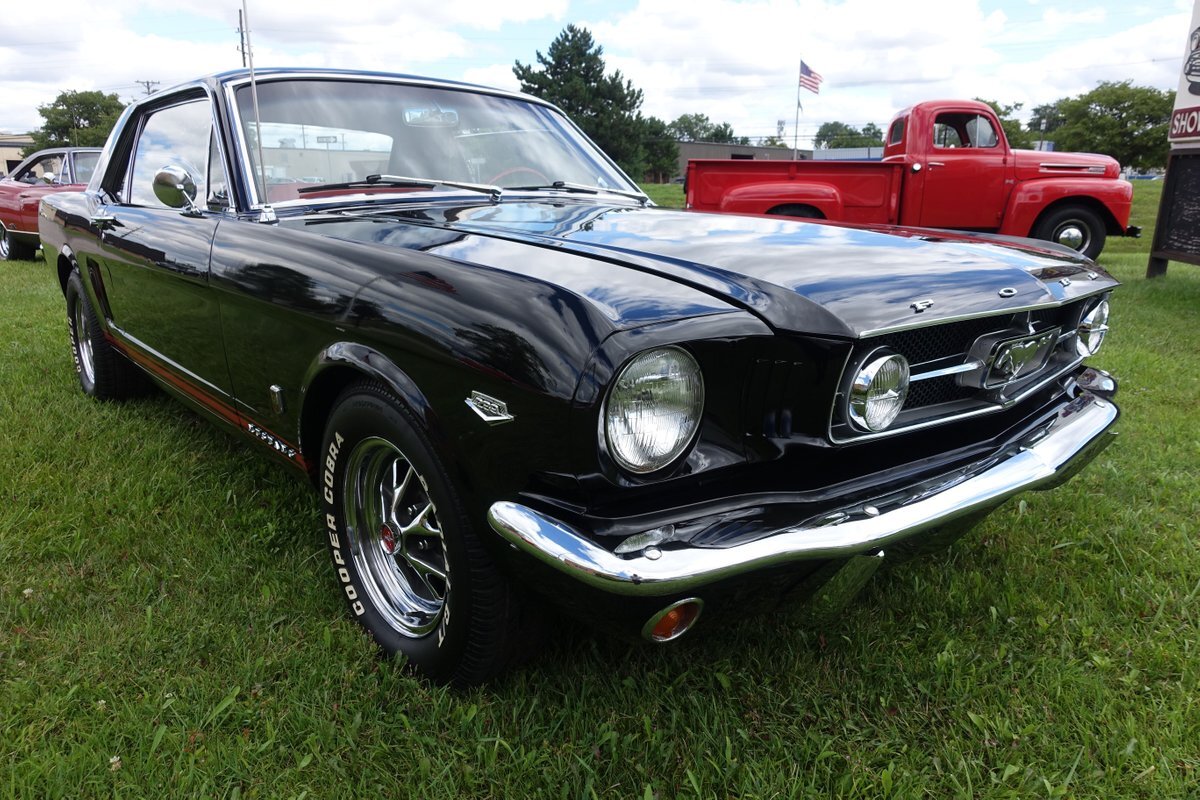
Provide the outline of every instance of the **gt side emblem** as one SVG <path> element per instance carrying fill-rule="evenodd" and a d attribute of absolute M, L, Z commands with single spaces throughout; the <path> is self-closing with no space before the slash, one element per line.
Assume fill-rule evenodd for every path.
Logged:
<path fill-rule="evenodd" d="M 486 422 L 490 425 L 497 425 L 511 421 L 516 418 L 507 411 L 506 403 L 502 401 L 477 391 L 472 391 L 470 397 L 465 400 L 466 404 Z"/>
<path fill-rule="evenodd" d="M 1014 297 L 1017 293 L 1017 289 L 1010 287 L 999 289 L 998 293 L 1001 298 L 1009 298 Z"/>
<path fill-rule="evenodd" d="M 922 299 L 909 304 L 915 313 L 921 313 L 934 305 L 934 301 L 931 299 Z"/>

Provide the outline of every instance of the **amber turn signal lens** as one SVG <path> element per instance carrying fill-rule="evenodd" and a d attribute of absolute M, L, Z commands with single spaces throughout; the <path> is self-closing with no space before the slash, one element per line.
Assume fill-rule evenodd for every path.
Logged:
<path fill-rule="evenodd" d="M 703 607 L 703 601 L 697 598 L 690 598 L 675 603 L 660 611 L 650 618 L 643 629 L 643 637 L 655 642 L 668 642 L 681 636 L 695 624 Z"/>

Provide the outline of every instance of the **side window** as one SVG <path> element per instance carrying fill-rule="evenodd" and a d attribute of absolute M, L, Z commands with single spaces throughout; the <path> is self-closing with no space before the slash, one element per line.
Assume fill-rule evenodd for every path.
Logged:
<path fill-rule="evenodd" d="M 961 127 L 963 121 L 960 114 L 947 114 L 938 114 L 933 127 L 933 146 L 940 148 L 957 148 L 965 146 L 962 136 Z"/>
<path fill-rule="evenodd" d="M 62 174 L 63 159 L 61 155 L 54 154 L 45 156 L 36 161 L 14 178 L 28 184 L 35 184 L 41 182 L 46 173 L 52 173 L 56 179 Z"/>
<path fill-rule="evenodd" d="M 209 210 L 222 210 L 230 207 L 229 192 L 227 174 L 221 156 L 221 152 L 217 142 L 215 131 L 210 134 L 208 153 L 208 190 L 206 196 L 206 204 Z"/>
<path fill-rule="evenodd" d="M 899 145 L 903 140 L 903 135 L 906 122 L 906 118 L 902 117 L 893 121 L 888 134 L 888 145 Z"/>
<path fill-rule="evenodd" d="M 995 148 L 998 144 L 998 137 L 991 122 L 987 117 L 980 115 L 974 117 L 967 125 L 967 131 L 972 147 L 981 148 Z"/>
<path fill-rule="evenodd" d="M 89 183 L 91 179 L 99 160 L 99 153 L 75 153 L 73 157 L 74 174 L 72 178 L 74 183 L 79 184 L 85 184 Z"/>
<path fill-rule="evenodd" d="M 208 152 L 212 126 L 209 102 L 205 99 L 168 107 L 152 113 L 145 122 L 136 145 L 133 162 L 132 178 L 129 187 L 129 202 L 134 205 L 164 207 L 153 192 L 153 177 L 163 166 L 176 165 L 184 167 L 196 182 L 197 203 L 203 203 L 208 194 L 208 183 L 205 170 L 209 162 Z"/>

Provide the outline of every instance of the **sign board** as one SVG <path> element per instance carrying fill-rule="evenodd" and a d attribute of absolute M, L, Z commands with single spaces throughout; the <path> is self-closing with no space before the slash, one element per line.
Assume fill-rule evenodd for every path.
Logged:
<path fill-rule="evenodd" d="M 1147 278 L 1166 274 L 1168 259 L 1200 264 L 1200 0 L 1194 0 L 1193 13 L 1188 31 L 1174 107 L 1167 134 L 1171 147 L 1147 273 Z"/>
<path fill-rule="evenodd" d="M 317 136 L 315 140 L 319 143 L 323 143 L 330 144 L 337 143 L 340 139 L 336 136 Z"/>

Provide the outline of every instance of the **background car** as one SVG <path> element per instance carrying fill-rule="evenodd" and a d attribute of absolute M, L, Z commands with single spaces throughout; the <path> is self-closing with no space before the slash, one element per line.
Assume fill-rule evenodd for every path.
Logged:
<path fill-rule="evenodd" d="M 37 217 L 39 201 L 48 194 L 64 191 L 79 191 L 86 187 L 95 169 L 100 153 L 100 148 L 58 148 L 38 151 L 27 158 L 8 175 L 0 180 L 0 260 L 10 259 L 25 260 L 32 258 L 39 244 Z"/>

